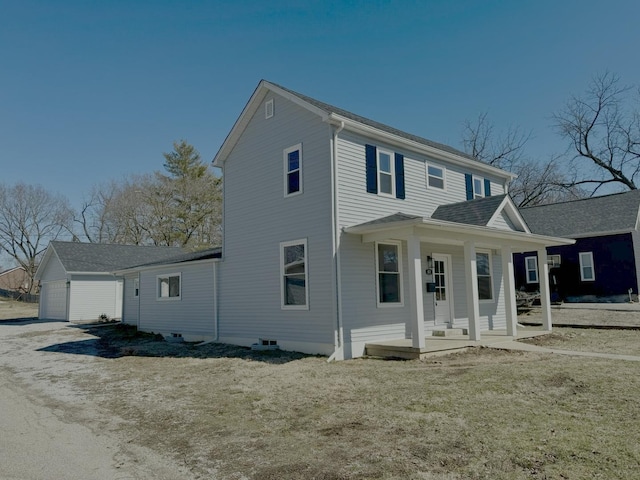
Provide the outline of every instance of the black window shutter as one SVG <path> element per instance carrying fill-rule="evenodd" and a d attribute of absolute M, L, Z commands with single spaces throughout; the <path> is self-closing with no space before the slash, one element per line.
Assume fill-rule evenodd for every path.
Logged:
<path fill-rule="evenodd" d="M 465 176 L 466 196 L 467 200 L 472 200 L 474 197 L 473 186 L 473 182 L 472 175 L 470 174 L 465 174 Z"/>
<path fill-rule="evenodd" d="M 491 196 L 491 191 L 490 180 L 486 179 L 484 179 L 484 190 L 485 197 L 487 197 Z"/>
<path fill-rule="evenodd" d="M 395 152 L 395 170 L 396 192 L 396 198 L 401 199 L 405 199 L 405 191 L 404 168 L 404 155 Z"/>
<path fill-rule="evenodd" d="M 372 193 L 377 194 L 377 166 L 376 151 L 376 147 L 372 145 L 365 145 L 366 159 L 366 188 L 368 193 Z"/>

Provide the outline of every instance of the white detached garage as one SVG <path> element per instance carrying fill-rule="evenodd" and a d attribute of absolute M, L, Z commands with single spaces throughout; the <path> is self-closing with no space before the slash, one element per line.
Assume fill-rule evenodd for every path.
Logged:
<path fill-rule="evenodd" d="M 40 291 L 39 318 L 69 321 L 83 321 L 96 320 L 103 314 L 111 318 L 121 318 L 123 309 L 123 278 L 113 274 L 114 271 L 146 263 L 160 261 L 182 254 L 182 249 L 174 247 L 136 246 L 53 241 L 48 247 L 35 275 L 35 279 L 40 282 Z"/>

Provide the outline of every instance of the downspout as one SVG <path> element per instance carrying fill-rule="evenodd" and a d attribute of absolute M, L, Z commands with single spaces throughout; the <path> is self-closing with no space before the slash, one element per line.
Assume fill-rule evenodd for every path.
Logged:
<path fill-rule="evenodd" d="M 340 231 L 338 227 L 338 180 L 337 182 L 338 165 L 337 161 L 338 155 L 338 151 L 337 142 L 339 133 L 344 129 L 344 123 L 342 120 L 339 125 L 334 128 L 333 133 L 332 158 L 331 165 L 331 186 L 332 208 L 332 250 L 335 258 L 336 296 L 336 329 L 334 337 L 334 353 L 328 358 L 327 363 L 344 357 L 344 344 L 342 318 L 341 267 L 339 243 L 340 245 Z"/>
<path fill-rule="evenodd" d="M 138 310 L 137 321 L 137 326 L 138 330 L 140 329 L 141 321 L 141 273 L 142 272 L 138 271 L 138 294 L 137 301 L 138 305 L 137 306 Z"/>
<path fill-rule="evenodd" d="M 217 264 L 219 262 L 213 261 L 213 291 L 214 307 L 213 311 L 214 331 L 214 336 L 213 341 L 218 341 L 219 337 L 218 314 L 218 300 L 219 298 L 218 293 L 217 270 L 218 269 Z"/>

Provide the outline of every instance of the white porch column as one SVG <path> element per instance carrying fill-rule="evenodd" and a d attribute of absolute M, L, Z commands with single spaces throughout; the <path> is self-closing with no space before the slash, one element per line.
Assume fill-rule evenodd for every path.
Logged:
<path fill-rule="evenodd" d="M 540 297 L 542 320 L 544 330 L 551 331 L 552 325 L 550 302 L 549 275 L 549 270 L 547 260 L 547 253 L 545 248 L 537 249 L 538 271 L 540 293 Z"/>
<path fill-rule="evenodd" d="M 504 285 L 506 323 L 507 335 L 515 337 L 517 336 L 517 306 L 516 301 L 514 268 L 512 250 L 510 247 L 504 246 L 501 251 L 502 255 L 503 281 Z"/>
<path fill-rule="evenodd" d="M 425 348 L 424 315 L 422 287 L 422 267 L 419 237 L 415 235 L 410 235 L 407 241 L 407 250 L 409 269 L 409 292 L 411 312 L 412 347 L 416 348 Z"/>
<path fill-rule="evenodd" d="M 464 244 L 464 256 L 467 300 L 467 307 L 469 327 L 469 339 L 475 341 L 480 340 L 479 309 L 479 301 L 477 277 L 477 267 L 475 243 L 472 241 L 466 241 Z"/>

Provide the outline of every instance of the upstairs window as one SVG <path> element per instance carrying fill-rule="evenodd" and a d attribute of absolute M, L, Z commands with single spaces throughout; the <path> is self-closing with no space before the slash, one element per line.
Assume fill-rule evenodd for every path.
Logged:
<path fill-rule="evenodd" d="M 483 181 L 482 179 L 477 177 L 473 177 L 473 198 L 483 198 L 484 196 Z"/>
<path fill-rule="evenodd" d="M 401 261 L 400 244 L 393 243 L 380 243 L 376 245 L 376 266 L 377 274 L 378 306 L 402 305 L 401 289 Z"/>
<path fill-rule="evenodd" d="M 537 260 L 537 256 L 525 257 L 526 280 L 528 284 L 538 283 L 538 275 Z"/>
<path fill-rule="evenodd" d="M 284 180 L 285 186 L 285 197 L 302 193 L 302 148 L 301 143 L 285 150 L 284 153 L 284 168 L 285 176 Z"/>
<path fill-rule="evenodd" d="M 181 297 L 181 274 L 171 274 L 169 275 L 161 275 L 157 276 L 157 300 L 179 300 Z"/>
<path fill-rule="evenodd" d="M 445 172 L 444 168 L 433 165 L 427 164 L 426 168 L 427 170 L 427 185 L 431 188 L 435 188 L 443 190 L 445 189 Z"/>
<path fill-rule="evenodd" d="M 582 281 L 595 281 L 595 274 L 593 256 L 592 252 L 580 252 L 579 254 L 580 272 Z"/>
<path fill-rule="evenodd" d="M 365 145 L 366 161 L 366 191 L 369 193 L 378 194 L 386 196 L 393 196 L 399 199 L 405 199 L 404 162 L 404 156 L 399 153 L 392 153 L 388 151 L 378 149 L 375 145 Z"/>
<path fill-rule="evenodd" d="M 490 301 L 493 299 L 492 292 L 492 278 L 491 257 L 490 253 L 481 252 L 477 252 L 476 255 L 477 280 L 478 284 L 478 295 L 480 301 Z"/>
<path fill-rule="evenodd" d="M 307 244 L 306 240 L 298 240 L 290 242 L 284 242 L 280 244 L 281 266 L 282 309 L 308 309 L 308 280 L 306 264 L 307 262 Z"/>
<path fill-rule="evenodd" d="M 491 183 L 489 179 L 485 179 L 469 174 L 465 174 L 465 178 L 466 200 L 472 200 L 478 198 L 488 197 L 491 196 Z"/>

